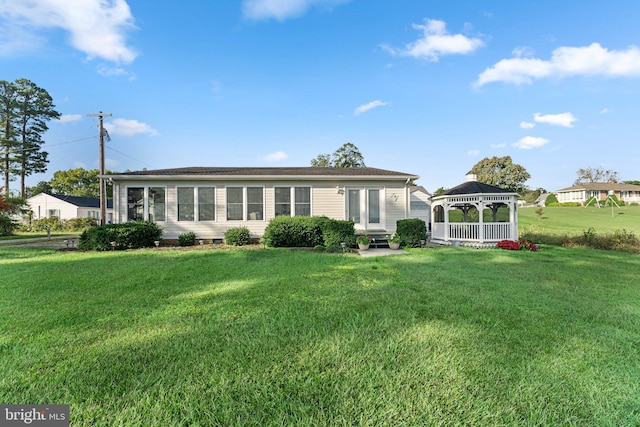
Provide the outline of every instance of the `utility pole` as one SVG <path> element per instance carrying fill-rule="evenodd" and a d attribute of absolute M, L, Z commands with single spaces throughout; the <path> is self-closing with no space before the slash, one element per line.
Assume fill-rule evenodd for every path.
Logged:
<path fill-rule="evenodd" d="M 99 160 L 99 179 L 100 201 L 100 225 L 106 224 L 106 183 L 103 176 L 105 172 L 104 146 L 104 136 L 105 132 L 103 126 L 103 117 L 108 117 L 113 115 L 110 113 L 103 113 L 101 110 L 99 113 L 87 114 L 90 117 L 98 117 L 99 121 L 99 149 L 100 153 Z"/>

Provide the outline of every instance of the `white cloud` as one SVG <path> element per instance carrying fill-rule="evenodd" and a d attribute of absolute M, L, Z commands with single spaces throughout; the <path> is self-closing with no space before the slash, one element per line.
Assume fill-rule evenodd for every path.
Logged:
<path fill-rule="evenodd" d="M 533 49 L 529 47 L 523 46 L 522 47 L 518 47 L 513 50 L 512 52 L 513 56 L 518 58 L 525 57 L 532 57 L 535 53 Z"/>
<path fill-rule="evenodd" d="M 538 123 L 544 123 L 552 125 L 566 127 L 570 128 L 573 127 L 573 122 L 577 121 L 578 119 L 574 117 L 572 113 L 568 112 L 567 113 L 542 115 L 539 113 L 535 113 L 534 117 L 534 121 Z"/>
<path fill-rule="evenodd" d="M 417 24 L 413 24 L 413 28 L 423 32 L 423 36 L 414 42 L 407 44 L 404 48 L 400 49 L 393 48 L 386 45 L 381 46 L 386 50 L 395 55 L 426 59 L 434 62 L 438 61 L 441 56 L 459 54 L 469 54 L 476 50 L 484 45 L 483 41 L 477 38 L 470 38 L 462 34 L 449 34 L 446 29 L 446 25 L 445 21 L 425 19 L 424 25 Z"/>
<path fill-rule="evenodd" d="M 501 148 L 506 147 L 507 144 L 505 143 L 501 143 L 497 144 L 491 144 L 490 147 L 493 148 Z"/>
<path fill-rule="evenodd" d="M 600 111 L 601 114 L 607 114 L 613 112 L 613 110 L 608 108 L 605 108 Z"/>
<path fill-rule="evenodd" d="M 68 123 L 78 121 L 82 119 L 82 115 L 80 114 L 62 114 L 59 119 L 60 123 Z"/>
<path fill-rule="evenodd" d="M 303 15 L 308 9 L 315 6 L 319 6 L 327 8 L 331 8 L 342 3 L 345 3 L 351 0 L 244 0 L 242 4 L 243 13 L 246 18 L 254 20 L 260 20 L 275 19 L 281 21 Z"/>
<path fill-rule="evenodd" d="M 278 152 L 271 153 L 264 157 L 264 160 L 268 162 L 278 162 L 284 160 L 288 158 L 288 154 L 282 151 L 276 151 Z"/>
<path fill-rule="evenodd" d="M 520 127 L 524 129 L 530 129 L 535 127 L 535 123 L 528 122 L 524 121 L 523 120 L 520 124 Z"/>
<path fill-rule="evenodd" d="M 388 103 L 378 100 L 376 100 L 360 106 L 355 109 L 353 114 L 355 115 L 359 115 L 372 109 L 388 105 Z"/>
<path fill-rule="evenodd" d="M 474 157 L 480 155 L 480 150 L 469 150 L 468 152 L 467 150 L 467 155 Z"/>
<path fill-rule="evenodd" d="M 126 70 L 121 67 L 110 67 L 104 64 L 98 64 L 97 69 L 98 73 L 104 77 L 125 76 L 129 75 L 129 74 Z"/>
<path fill-rule="evenodd" d="M 544 138 L 528 136 L 521 139 L 517 142 L 511 145 L 517 148 L 523 149 L 527 149 L 538 148 L 544 146 L 550 141 Z"/>
<path fill-rule="evenodd" d="M 609 50 L 603 47 L 598 43 L 594 43 L 588 46 L 580 47 L 561 47 L 553 51 L 551 59 L 547 60 L 517 57 L 508 59 L 503 59 L 480 74 L 474 85 L 478 87 L 493 82 L 501 82 L 517 84 L 531 84 L 534 79 L 549 78 L 562 78 L 574 76 L 632 77 L 640 77 L 640 49 L 634 45 L 624 50 Z"/>
<path fill-rule="evenodd" d="M 25 42 L 32 49 L 43 42 L 42 30 L 61 29 L 68 32 L 72 46 L 86 54 L 89 59 L 98 58 L 117 63 L 132 63 L 138 53 L 126 44 L 126 32 L 135 28 L 134 19 L 126 0 L 24 0 L 20 1 L 10 0 L 0 0 L 0 28 L 9 26 L 13 29 L 11 36 L 4 30 L 0 37 L 3 46 L 0 52 L 15 51 L 17 46 L 25 46 Z M 29 36 L 27 40 L 22 39 L 25 35 Z"/>
<path fill-rule="evenodd" d="M 142 134 L 147 134 L 151 136 L 157 136 L 158 132 L 149 125 L 145 123 L 142 123 L 136 120 L 118 118 L 104 125 L 110 135 L 131 136 Z"/>

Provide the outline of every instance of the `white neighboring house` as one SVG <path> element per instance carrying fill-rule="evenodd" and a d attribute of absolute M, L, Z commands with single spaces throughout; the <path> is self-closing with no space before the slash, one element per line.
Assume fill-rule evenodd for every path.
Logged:
<path fill-rule="evenodd" d="M 254 237 L 262 236 L 270 220 L 278 215 L 301 216 L 324 216 L 340 220 L 354 220 L 356 233 L 389 234 L 395 232 L 397 220 L 410 218 L 410 181 L 418 179 L 416 175 L 368 167 L 358 168 L 289 167 L 277 168 L 222 167 L 185 167 L 185 168 L 139 171 L 104 176 L 113 182 L 114 200 L 114 223 L 121 223 L 133 220 L 152 220 L 162 227 L 165 239 L 174 239 L 186 232 L 194 232 L 200 239 L 222 239 L 228 229 L 241 226 L 248 228 Z"/>
<path fill-rule="evenodd" d="M 61 195 L 57 195 L 45 193 L 41 193 L 25 200 L 33 213 L 33 220 L 55 217 L 64 220 L 75 218 L 93 218 L 99 221 L 100 213 L 100 199 L 95 198 Z M 107 205 L 106 216 L 107 224 L 113 222 L 113 204 L 111 200 L 107 200 Z"/>
<path fill-rule="evenodd" d="M 618 199 L 627 203 L 640 203 L 640 186 L 631 184 L 617 183 L 608 183 L 593 182 L 589 183 L 585 183 L 561 189 L 556 191 L 557 198 L 559 203 L 568 202 L 577 202 L 584 204 L 589 198 L 594 197 L 599 201 L 606 201 L 609 195 L 615 195 Z"/>

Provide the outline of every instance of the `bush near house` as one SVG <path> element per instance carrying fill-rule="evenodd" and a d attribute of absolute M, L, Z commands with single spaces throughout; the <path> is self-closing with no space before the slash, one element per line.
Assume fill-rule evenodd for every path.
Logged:
<path fill-rule="evenodd" d="M 193 232 L 185 232 L 187 233 L 180 234 L 178 237 L 178 242 L 179 246 L 194 246 L 195 244 L 196 238 L 196 234 Z"/>
<path fill-rule="evenodd" d="M 421 241 L 426 239 L 426 223 L 422 219 L 402 219 L 397 221 L 396 226 L 396 232 L 400 237 L 402 242 L 402 246 L 413 247 L 420 247 Z"/>
<path fill-rule="evenodd" d="M 343 241 L 347 246 L 351 246 L 355 244 L 355 231 L 353 221 L 334 220 L 325 216 L 315 217 L 306 217 L 300 216 L 296 217 L 278 216 L 270 221 L 266 229 L 263 237 L 266 244 L 273 247 L 314 247 L 321 245 L 330 250 L 340 249 L 340 245 Z"/>
<path fill-rule="evenodd" d="M 79 249 L 84 250 L 98 250 L 96 251 L 135 249 L 154 246 L 154 242 L 161 239 L 163 232 L 161 228 L 153 222 L 146 221 L 144 222 L 129 222 L 121 224 L 107 224 L 87 229 L 79 236 Z M 111 242 L 115 242 L 115 246 L 111 246 Z"/>
<path fill-rule="evenodd" d="M 248 228 L 244 227 L 236 227 L 230 229 L 225 232 L 224 237 L 225 242 L 227 245 L 238 246 L 243 246 L 251 242 L 250 232 Z"/>

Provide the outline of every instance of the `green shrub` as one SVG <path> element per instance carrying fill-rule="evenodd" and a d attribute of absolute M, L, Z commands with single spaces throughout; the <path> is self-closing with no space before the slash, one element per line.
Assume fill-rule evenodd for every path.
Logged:
<path fill-rule="evenodd" d="M 579 202 L 562 202 L 564 203 L 559 203 L 556 205 L 553 206 L 571 207 L 579 207 L 584 206 Z"/>
<path fill-rule="evenodd" d="M 296 216 L 297 217 L 281 216 L 277 216 L 270 221 L 265 230 L 264 236 L 268 245 L 274 247 L 314 247 L 323 243 L 322 234 L 322 224 L 323 220 L 318 217 Z"/>
<path fill-rule="evenodd" d="M 97 221 L 93 218 L 86 217 L 84 218 L 73 218 L 63 221 L 62 228 L 65 231 L 69 231 L 76 232 L 85 230 L 92 227 L 97 226 Z"/>
<path fill-rule="evenodd" d="M 193 232 L 185 232 L 187 233 L 180 234 L 178 237 L 178 242 L 179 246 L 191 246 L 195 245 L 196 238 L 196 234 Z"/>
<path fill-rule="evenodd" d="M 230 229 L 226 231 L 224 235 L 225 242 L 227 245 L 238 246 L 248 245 L 251 241 L 250 232 L 247 227 L 236 227 Z"/>
<path fill-rule="evenodd" d="M 0 215 L 0 236 L 12 235 L 13 231 L 18 227 L 18 224 L 9 217 L 5 215 Z"/>
<path fill-rule="evenodd" d="M 402 242 L 402 246 L 413 247 L 420 247 L 421 241 L 426 239 L 426 223 L 421 219 L 413 218 L 415 219 L 402 219 L 397 221 L 396 228 L 396 232 L 400 237 Z"/>
<path fill-rule="evenodd" d="M 325 217 L 320 217 L 322 220 L 322 235 L 323 243 L 327 250 L 334 251 L 341 250 L 341 243 L 345 243 L 345 247 L 350 247 L 355 245 L 355 233 L 354 222 L 349 220 L 336 220 Z"/>
<path fill-rule="evenodd" d="M 351 246 L 355 244 L 354 225 L 352 221 L 344 221 L 331 219 L 325 216 L 313 217 L 297 216 L 299 217 L 279 216 L 270 221 L 266 229 L 262 240 L 268 245 L 274 247 L 315 247 L 319 245 L 323 246 L 328 250 L 333 251 L 341 249 L 341 243 L 344 242 L 347 246 Z"/>
<path fill-rule="evenodd" d="M 49 218 L 44 218 L 32 221 L 31 225 L 31 229 L 36 232 L 55 231 L 59 231 L 63 229 L 63 224 L 58 217 L 53 216 Z"/>
<path fill-rule="evenodd" d="M 553 204 L 557 204 L 559 203 L 557 198 L 555 194 L 551 193 L 552 194 L 549 194 L 545 200 L 545 205 L 548 206 L 552 206 Z"/>
<path fill-rule="evenodd" d="M 120 250 L 127 249 L 135 249 L 155 246 L 154 241 L 161 239 L 163 233 L 161 228 L 156 224 L 149 221 L 143 222 L 129 222 L 121 224 L 108 224 L 90 228 L 86 230 L 80 235 L 79 242 L 79 248 L 83 250 L 95 250 L 102 251 L 114 249 Z M 111 242 L 115 242 L 115 247 L 111 246 Z"/>
<path fill-rule="evenodd" d="M 313 248 L 317 251 L 325 251 L 326 248 L 322 245 L 317 245 Z"/>

